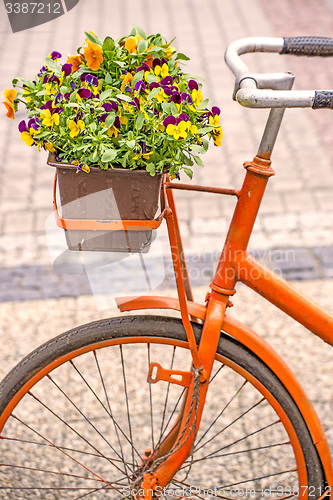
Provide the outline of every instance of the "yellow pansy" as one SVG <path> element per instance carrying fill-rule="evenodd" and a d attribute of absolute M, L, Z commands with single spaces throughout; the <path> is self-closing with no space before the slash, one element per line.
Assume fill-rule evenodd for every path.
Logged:
<path fill-rule="evenodd" d="M 78 122 L 73 121 L 75 120 L 69 120 L 68 125 L 69 130 L 70 128 L 70 135 L 73 139 L 74 138 L 85 128 L 85 124 L 82 120 L 78 120 Z"/>
<path fill-rule="evenodd" d="M 185 139 L 187 136 L 187 130 L 188 126 L 186 122 L 185 121 L 181 121 L 178 125 L 170 124 L 167 126 L 166 130 L 167 134 L 173 136 L 175 140 L 181 139 Z"/>
<path fill-rule="evenodd" d="M 42 124 L 48 127 L 52 128 L 54 124 L 57 125 L 59 125 L 59 114 L 57 113 L 52 114 L 50 110 L 49 109 L 45 109 L 44 114 L 41 114 L 40 116 L 42 120 Z"/>

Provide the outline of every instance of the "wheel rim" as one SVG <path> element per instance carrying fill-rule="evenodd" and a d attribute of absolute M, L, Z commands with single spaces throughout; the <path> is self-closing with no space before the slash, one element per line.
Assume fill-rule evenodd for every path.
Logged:
<path fill-rule="evenodd" d="M 24 449 L 24 459 L 13 462 L 2 459 L 0 472 L 7 482 L 17 480 L 16 485 L 1 486 L 10 499 L 11 487 L 26 488 L 26 499 L 48 494 L 47 498 L 97 498 L 128 497 L 145 449 L 154 447 L 167 433 L 174 419 L 181 400 L 182 388 L 161 382 L 152 387 L 144 383 L 150 361 L 160 361 L 165 368 L 185 369 L 191 365 L 187 343 L 169 338 L 133 337 L 121 339 L 113 339 L 86 346 L 58 359 L 37 373 L 16 395 L 3 413 L 1 419 L 3 457 L 13 454 L 10 450 L 15 447 L 15 458 L 20 456 L 19 450 Z M 190 467 L 190 458 L 183 466 L 168 488 L 178 489 L 176 496 L 187 496 L 190 484 L 192 497 L 202 498 L 202 488 L 214 490 L 218 497 L 229 497 L 232 489 L 233 499 L 244 496 L 241 490 L 256 491 L 255 498 L 261 498 L 263 490 L 270 488 L 270 497 L 293 496 L 300 484 L 306 485 L 306 468 L 300 446 L 289 420 L 278 403 L 255 378 L 242 368 L 221 355 L 217 354 L 203 419 L 194 450 L 191 469 L 188 477 L 184 479 Z M 38 408 L 43 425 L 30 421 Z M 40 481 L 47 477 L 48 484 L 40 487 Z M 92 400 L 99 409 L 97 414 L 92 409 Z M 42 449 L 44 458 L 35 455 Z M 117 421 L 116 413 L 121 414 L 121 420 Z M 114 349 L 111 362 L 110 349 Z M 60 428 L 55 430 L 55 421 Z M 91 370 L 94 365 L 94 377 Z"/>

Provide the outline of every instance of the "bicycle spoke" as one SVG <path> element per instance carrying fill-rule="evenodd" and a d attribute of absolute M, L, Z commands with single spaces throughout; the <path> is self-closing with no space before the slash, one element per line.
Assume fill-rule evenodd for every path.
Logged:
<path fill-rule="evenodd" d="M 241 390 L 246 386 L 247 380 L 245 380 L 243 384 L 241 386 L 231 398 L 218 415 L 213 421 L 212 423 L 197 442 L 195 446 L 193 451 L 198 450 L 202 447 L 198 448 L 199 443 L 202 441 L 209 431 L 215 424 L 236 397 L 240 394 Z"/>
<path fill-rule="evenodd" d="M 239 451 L 226 453 L 218 455 L 214 454 L 218 452 L 214 452 L 212 455 L 208 455 L 201 458 L 197 459 L 192 462 L 193 466 L 196 463 L 206 460 L 225 457 L 228 456 L 242 454 L 267 449 L 288 445 L 290 445 L 290 444 L 289 440 L 288 442 L 279 443 L 270 445 L 256 447 L 254 448 L 244 449 Z M 182 467 L 178 470 L 181 470 L 185 468 L 191 466 L 189 465 L 191 464 L 186 461 Z M 230 446 L 232 445 L 228 445 L 226 448 Z M 235 444 L 235 442 L 231 444 Z"/>
<path fill-rule="evenodd" d="M 264 401 L 265 401 L 265 398 L 262 398 L 261 400 L 256 403 L 238 417 L 235 419 L 229 424 L 222 429 L 198 448 L 194 450 L 194 453 L 198 452 L 201 449 L 209 443 L 219 435 L 229 428 L 248 413 L 258 406 L 259 405 Z"/>
<path fill-rule="evenodd" d="M 114 462 L 118 462 L 123 463 L 123 460 L 121 460 L 105 456 L 95 453 L 93 453 L 77 449 L 65 447 L 63 446 L 59 446 L 60 449 L 77 453 L 83 454 L 88 456 L 92 456 L 96 458 L 100 458 L 108 461 L 113 460 Z M 46 443 L 41 443 L 29 440 L 25 440 L 6 436 L 0 436 L 0 439 L 9 441 L 18 442 L 24 444 L 28 444 L 41 447 L 50 447 L 52 446 Z M 128 465 L 127 462 L 126 465 Z"/>
<path fill-rule="evenodd" d="M 59 385 L 52 379 L 50 375 L 46 375 L 51 381 L 64 396 L 73 406 L 80 414 L 85 420 L 96 432 L 110 448 L 118 457 L 121 461 L 121 457 L 114 448 L 105 437 L 97 428 L 91 421 L 77 406 Z M 119 471 L 121 471 L 120 467 L 114 466 L 117 467 Z M 125 473 L 125 470 L 121 472 Z"/>
<path fill-rule="evenodd" d="M 133 467 L 135 463 L 134 454 L 133 438 L 132 431 L 131 420 L 129 406 L 129 401 L 128 396 L 126 379 L 125 370 L 124 360 L 123 356 L 122 345 L 119 345 L 121 361 L 123 378 L 124 391 L 125 395 L 126 406 L 127 414 L 127 418 L 129 429 L 131 446 L 132 450 L 132 453 Z"/>
<path fill-rule="evenodd" d="M 121 458 L 125 467 L 125 471 L 127 471 L 128 465 L 125 460 L 124 457 L 123 449 L 121 441 L 119 435 L 118 428 L 118 426 L 124 436 L 128 439 L 124 432 L 121 430 L 118 424 L 114 419 L 111 407 L 110 401 L 106 387 L 104 379 L 98 359 L 97 354 L 98 353 L 94 350 L 93 352 L 99 375 L 108 407 L 109 411 L 109 414 L 112 420 L 117 438 L 118 443 L 120 448 Z M 127 472 L 126 473 L 129 479 Z"/>
<path fill-rule="evenodd" d="M 116 465 L 114 464 L 112 460 L 107 459 L 107 457 L 103 454 L 92 444 L 76 430 L 65 421 L 51 409 L 29 391 L 28 394 L 31 396 L 47 410 L 53 415 L 68 428 L 72 431 L 85 442 L 90 446 L 99 454 L 102 456 L 119 471 L 123 473 L 124 473 L 124 471 Z M 44 440 L 48 441 L 47 439 Z M 56 448 L 59 449 L 59 447 Z"/>
<path fill-rule="evenodd" d="M 223 489 L 233 487 L 241 484 L 242 485 L 247 483 L 251 481 L 258 481 L 263 479 L 267 479 L 272 477 L 281 476 L 281 475 L 293 472 L 297 472 L 297 469 L 289 469 L 287 470 L 286 470 L 275 473 L 262 476 L 249 479 L 246 479 L 236 483 L 229 484 L 223 485 L 218 487 L 218 489 L 223 488 Z"/>
<path fill-rule="evenodd" d="M 207 458 L 228 448 L 229 448 L 242 441 L 269 428 L 281 422 L 278 420 L 259 429 L 250 433 L 229 444 L 207 455 L 205 458 Z M 227 427 L 222 430 L 224 431 Z"/>
<path fill-rule="evenodd" d="M 41 439 L 45 440 L 48 444 L 52 445 L 54 448 L 58 450 L 71 460 L 83 468 L 88 472 L 92 474 L 97 478 L 103 482 L 109 485 L 114 489 L 118 491 L 117 489 L 112 486 L 112 484 L 102 478 L 97 474 L 92 471 L 76 459 L 61 449 L 55 444 L 49 440 L 39 432 L 24 422 L 15 415 L 11 413 L 11 416 L 31 431 L 38 435 Z"/>

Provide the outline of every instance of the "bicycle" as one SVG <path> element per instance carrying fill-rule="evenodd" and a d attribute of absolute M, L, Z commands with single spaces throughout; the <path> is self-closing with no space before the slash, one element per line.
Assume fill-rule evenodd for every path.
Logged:
<path fill-rule="evenodd" d="M 179 299 L 164 297 L 125 297 L 117 299 L 120 312 L 153 309 L 180 310 L 182 320 L 169 316 L 127 316 L 94 322 L 71 330 L 46 343 L 31 353 L 10 372 L 0 385 L 1 464 L 0 469 L 2 498 L 121 498 L 190 497 L 239 498 L 244 497 L 322 499 L 330 496 L 333 485 L 333 469 L 328 446 L 323 430 L 312 406 L 295 377 L 279 356 L 259 335 L 243 324 L 225 314 L 238 280 L 250 287 L 329 344 L 333 345 L 333 317 L 247 253 L 247 246 L 268 180 L 274 174 L 270 159 L 285 109 L 291 107 L 333 108 L 333 91 L 292 91 L 294 77 L 291 73 L 253 75 L 238 56 L 250 52 L 269 52 L 329 56 L 333 56 L 333 39 L 310 37 L 284 38 L 257 38 L 240 39 L 227 48 L 225 59 L 236 78 L 234 98 L 244 106 L 271 109 L 257 155 L 243 166 L 246 170 L 244 182 L 240 190 L 173 183 L 165 174 L 161 195 L 162 211 L 157 224 L 166 218 Z M 172 189 L 203 191 L 237 197 L 237 203 L 215 275 L 204 305 L 194 303 L 186 265 Z"/>

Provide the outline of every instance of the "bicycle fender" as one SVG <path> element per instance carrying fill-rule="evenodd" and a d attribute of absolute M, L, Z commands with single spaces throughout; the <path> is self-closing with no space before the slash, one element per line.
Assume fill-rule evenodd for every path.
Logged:
<path fill-rule="evenodd" d="M 246 347 L 265 363 L 281 381 L 293 398 L 301 413 L 308 428 L 319 455 L 322 462 L 328 486 L 333 489 L 333 467 L 329 448 L 324 431 L 313 406 L 294 374 L 279 354 L 260 336 L 256 332 L 246 325 L 237 320 L 226 315 L 224 320 L 222 329 Z M 143 296 L 139 297 L 121 297 L 115 299 L 118 307 L 121 312 L 146 309 L 169 309 L 180 311 L 180 305 L 178 299 L 169 297 L 153 296 Z M 199 320 L 204 321 L 206 314 L 206 307 L 200 304 L 194 302 L 188 301 L 188 313 Z"/>

